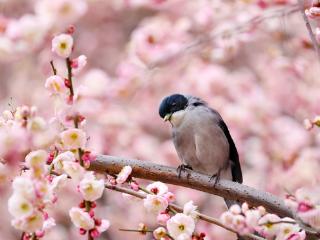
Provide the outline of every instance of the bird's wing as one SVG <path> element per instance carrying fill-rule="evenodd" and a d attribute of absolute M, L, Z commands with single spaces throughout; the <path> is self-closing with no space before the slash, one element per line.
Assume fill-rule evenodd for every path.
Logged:
<path fill-rule="evenodd" d="M 230 134 L 227 126 L 221 117 L 221 120 L 219 120 L 218 124 L 223 131 L 228 141 L 229 145 L 229 158 L 231 162 L 232 178 L 233 181 L 237 182 L 242 183 L 243 181 L 242 173 L 240 164 L 237 149 L 233 140 Z"/>

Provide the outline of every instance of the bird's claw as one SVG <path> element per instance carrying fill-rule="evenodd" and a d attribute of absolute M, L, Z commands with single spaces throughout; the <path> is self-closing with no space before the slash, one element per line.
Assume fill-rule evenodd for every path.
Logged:
<path fill-rule="evenodd" d="M 190 172 L 188 171 L 193 170 L 191 166 L 184 164 L 180 164 L 182 165 L 179 165 L 177 169 L 178 176 L 180 179 L 182 171 L 187 171 L 188 173 L 188 177 L 190 174 Z"/>
<path fill-rule="evenodd" d="M 212 175 L 209 180 L 209 181 L 213 181 L 211 180 L 215 179 L 214 183 L 214 187 L 216 187 L 216 185 L 219 181 L 220 180 L 220 176 L 221 170 L 217 170 L 219 171 L 217 173 Z"/>

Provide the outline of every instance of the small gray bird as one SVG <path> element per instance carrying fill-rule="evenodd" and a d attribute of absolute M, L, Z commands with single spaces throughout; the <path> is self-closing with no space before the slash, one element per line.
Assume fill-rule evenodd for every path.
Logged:
<path fill-rule="evenodd" d="M 230 134 L 227 126 L 218 112 L 210 108 L 204 101 L 199 98 L 180 94 L 174 94 L 163 99 L 160 105 L 159 114 L 165 121 L 170 121 L 172 128 L 173 141 L 179 157 L 183 164 L 178 167 L 179 177 L 182 170 L 188 168 L 201 173 L 215 177 L 215 183 L 220 179 L 226 179 L 242 183 L 242 173 L 237 150 L 233 140 Z M 235 201 L 225 200 L 228 207 L 236 202 Z"/>

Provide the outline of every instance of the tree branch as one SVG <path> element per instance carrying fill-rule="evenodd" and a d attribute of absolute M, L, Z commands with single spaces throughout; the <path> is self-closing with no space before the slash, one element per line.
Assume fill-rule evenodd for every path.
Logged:
<path fill-rule="evenodd" d="M 128 165 L 132 167 L 132 172 L 131 176 L 133 177 L 156 181 L 160 181 L 166 183 L 185 187 L 194 189 L 223 197 L 224 198 L 232 200 L 237 200 L 241 202 L 246 202 L 251 206 L 264 206 L 268 212 L 277 214 L 282 217 L 288 217 L 295 218 L 292 212 L 284 203 L 281 199 L 269 193 L 257 190 L 242 184 L 226 180 L 220 180 L 214 188 L 214 181 L 211 181 L 209 176 L 192 171 L 189 173 L 183 173 L 181 177 L 179 178 L 176 171 L 176 168 L 160 165 L 145 161 L 138 160 L 134 160 L 118 157 L 103 155 L 98 155 L 96 160 L 91 163 L 89 170 L 100 172 L 106 172 L 110 174 L 118 174 L 124 166 Z"/>
<path fill-rule="evenodd" d="M 143 199 L 146 197 L 146 194 L 134 191 L 130 189 L 113 185 L 109 184 L 105 184 L 105 187 L 112 190 L 128 194 L 134 196 L 138 198 Z M 223 223 L 216 219 L 201 213 L 197 213 L 198 217 L 202 220 L 219 226 L 225 229 L 234 233 L 238 233 L 235 230 L 223 224 Z M 243 238 L 253 240 L 264 240 L 264 238 L 257 236 L 253 234 L 246 234 L 248 235 L 244 235 Z M 179 206 L 175 204 L 170 203 L 169 206 L 178 212 L 183 212 L 183 209 Z"/>

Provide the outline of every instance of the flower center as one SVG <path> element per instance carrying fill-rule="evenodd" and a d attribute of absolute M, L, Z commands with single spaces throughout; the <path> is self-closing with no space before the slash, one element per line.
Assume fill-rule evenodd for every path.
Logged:
<path fill-rule="evenodd" d="M 66 49 L 67 45 L 65 42 L 62 42 L 60 45 L 61 50 L 62 49 Z"/>
<path fill-rule="evenodd" d="M 150 191 L 155 194 L 158 194 L 159 191 L 158 188 L 154 187 L 156 188 L 152 188 Z"/>
<path fill-rule="evenodd" d="M 29 207 L 27 203 L 23 203 L 22 205 L 21 203 L 21 209 L 24 211 L 28 211 L 29 209 Z"/>
<path fill-rule="evenodd" d="M 78 136 L 78 134 L 76 133 L 72 133 L 70 136 L 71 139 L 73 140 L 77 140 Z"/>
<path fill-rule="evenodd" d="M 284 229 L 284 233 L 287 234 L 291 233 L 290 232 L 290 230 L 291 229 L 288 228 Z"/>
<path fill-rule="evenodd" d="M 178 227 L 180 231 L 184 231 L 185 227 L 183 224 L 180 224 Z"/>

